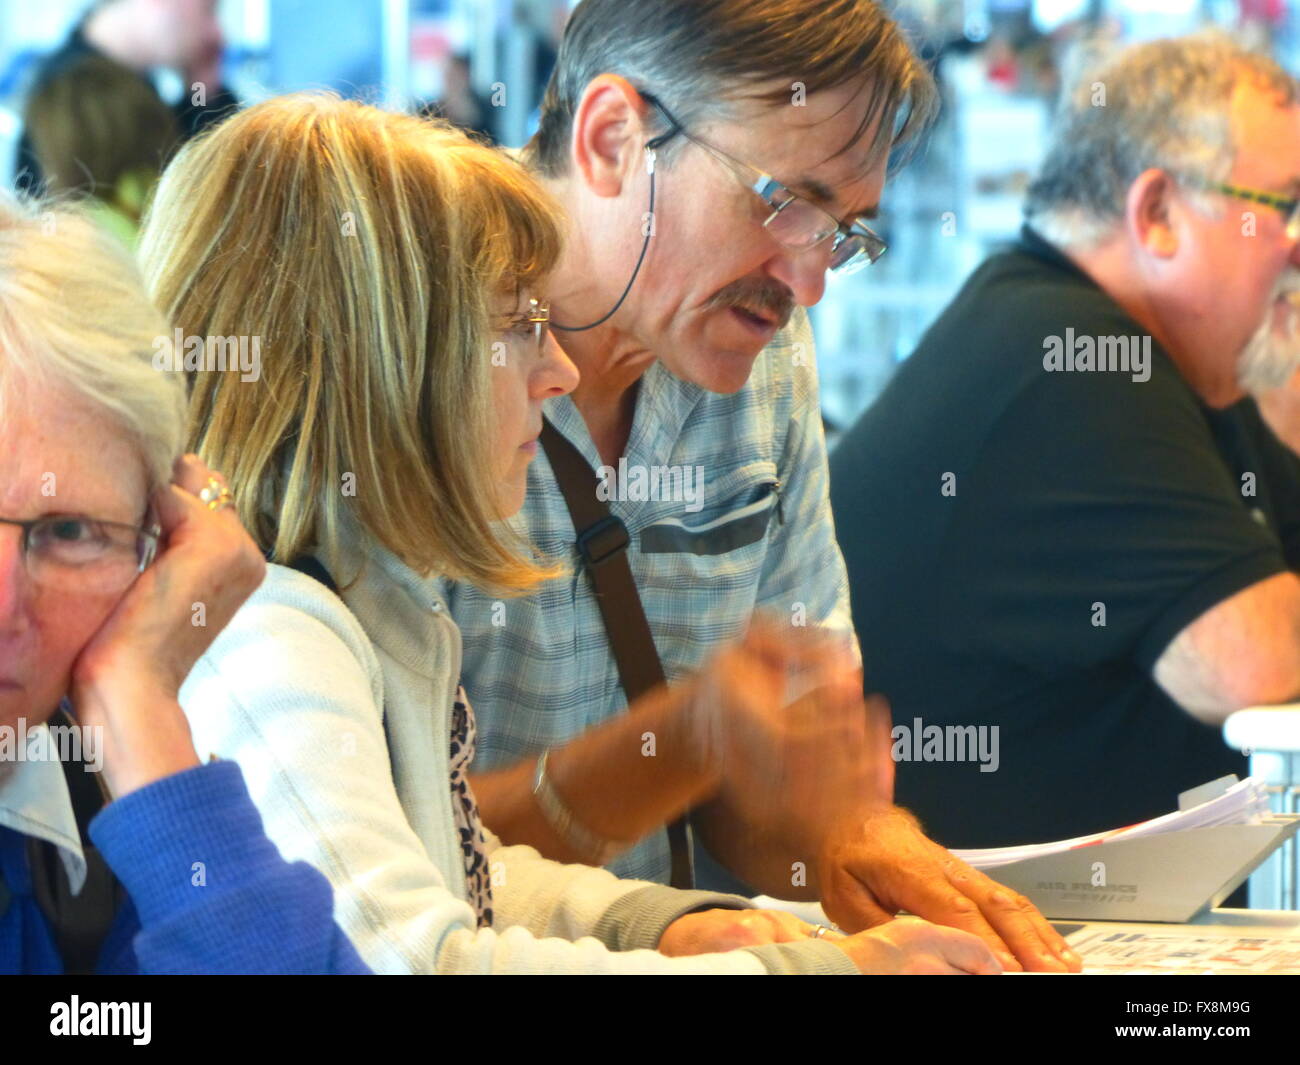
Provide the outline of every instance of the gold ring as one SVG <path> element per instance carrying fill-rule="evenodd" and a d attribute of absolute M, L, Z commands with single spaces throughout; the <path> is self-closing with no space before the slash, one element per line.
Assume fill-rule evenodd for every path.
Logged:
<path fill-rule="evenodd" d="M 233 495 L 228 487 L 215 477 L 209 477 L 207 484 L 199 494 L 199 499 L 206 504 L 211 511 L 218 512 L 234 505 Z"/>

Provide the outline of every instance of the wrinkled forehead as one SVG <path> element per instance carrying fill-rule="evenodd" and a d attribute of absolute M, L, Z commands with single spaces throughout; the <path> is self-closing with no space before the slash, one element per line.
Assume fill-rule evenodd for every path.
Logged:
<path fill-rule="evenodd" d="M 51 513 L 80 513 L 130 524 L 139 520 L 147 503 L 148 477 L 138 443 L 116 423 L 106 411 L 69 392 L 36 382 L 18 380 L 11 374 L 0 378 L 0 404 L 6 413 L 0 421 L 0 516 L 25 519 Z"/>

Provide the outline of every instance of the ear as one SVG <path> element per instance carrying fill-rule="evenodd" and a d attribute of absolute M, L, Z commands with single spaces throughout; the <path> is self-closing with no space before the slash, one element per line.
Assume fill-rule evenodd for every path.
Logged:
<path fill-rule="evenodd" d="M 1172 258 L 1178 252 L 1181 205 L 1175 202 L 1175 186 L 1172 178 L 1162 170 L 1150 168 L 1138 176 L 1130 187 L 1126 198 L 1125 219 L 1127 229 L 1137 244 L 1151 255 L 1164 259 Z"/>
<path fill-rule="evenodd" d="M 622 77 L 602 73 L 588 84 L 575 112 L 571 145 L 574 172 L 596 196 L 614 197 L 620 194 L 628 177 L 642 158 L 645 144 L 651 137 L 647 124 L 648 106 L 634 87 Z"/>

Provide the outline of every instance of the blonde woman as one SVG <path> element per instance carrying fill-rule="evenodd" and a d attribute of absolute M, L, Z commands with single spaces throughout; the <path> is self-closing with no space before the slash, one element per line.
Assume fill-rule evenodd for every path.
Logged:
<path fill-rule="evenodd" d="M 536 452 L 543 400 L 573 390 L 577 373 L 546 332 L 545 281 L 560 252 L 560 229 L 550 201 L 515 163 L 446 126 L 324 97 L 300 94 L 253 107 L 184 149 L 164 176 L 140 245 L 151 288 L 186 337 L 260 344 L 260 376 L 197 368 L 192 391 L 192 446 L 225 470 L 250 530 L 279 565 L 189 677 L 181 697 L 200 749 L 241 760 L 270 833 L 286 855 L 314 863 L 335 884 L 338 918 L 369 965 L 382 972 L 714 972 L 997 971 L 996 962 L 976 937 L 909 919 L 845 939 L 784 915 L 753 910 L 741 899 L 618 879 L 604 870 L 547 861 L 528 847 L 503 847 L 481 824 L 464 775 L 475 746 L 472 710 L 459 684 L 460 635 L 435 593 L 440 573 L 498 590 L 507 616 L 509 598 L 557 572 L 535 560 L 503 521 L 522 505 L 526 471 Z M 680 745 L 707 758 L 711 720 L 701 711 L 697 734 Z"/>

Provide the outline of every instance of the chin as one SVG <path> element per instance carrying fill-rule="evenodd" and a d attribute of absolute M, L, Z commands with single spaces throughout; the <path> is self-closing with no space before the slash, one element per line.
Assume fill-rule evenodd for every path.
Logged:
<path fill-rule="evenodd" d="M 509 482 L 503 485 L 498 494 L 498 519 L 506 522 L 513 517 L 522 509 L 526 496 L 526 481 L 519 483 Z"/>
<path fill-rule="evenodd" d="M 748 382 L 752 375 L 754 367 L 762 348 L 754 352 L 726 350 L 712 352 L 700 359 L 694 361 L 686 368 L 689 372 L 680 376 L 708 392 L 721 395 L 730 395 L 740 391 Z"/>
<path fill-rule="evenodd" d="M 47 721 L 58 707 L 60 700 L 55 700 L 43 714 L 34 711 L 29 693 L 24 688 L 16 691 L 8 690 L 0 693 L 0 727 L 16 728 L 19 721 L 24 720 L 28 730 Z"/>

